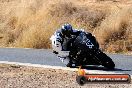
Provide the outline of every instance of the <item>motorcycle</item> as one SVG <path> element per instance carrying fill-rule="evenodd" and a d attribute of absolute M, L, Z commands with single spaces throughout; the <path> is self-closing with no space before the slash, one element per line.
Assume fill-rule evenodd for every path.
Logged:
<path fill-rule="evenodd" d="M 80 66 L 93 65 L 101 65 L 109 69 L 114 69 L 115 67 L 115 65 L 111 58 L 104 53 L 99 49 L 99 45 L 94 36 L 90 35 L 90 36 L 84 32 L 83 32 L 79 34 L 80 35 L 75 38 L 73 38 L 72 42 L 69 43 L 69 49 L 70 51 L 69 56 L 71 60 L 75 62 L 75 64 L 82 65 Z"/>

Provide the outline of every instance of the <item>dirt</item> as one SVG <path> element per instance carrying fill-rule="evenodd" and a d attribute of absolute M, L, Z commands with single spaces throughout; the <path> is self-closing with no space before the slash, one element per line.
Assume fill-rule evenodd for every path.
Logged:
<path fill-rule="evenodd" d="M 0 88 L 132 88 L 132 84 L 127 84 L 117 83 L 119 84 L 113 83 L 87 83 L 81 87 L 76 81 L 77 72 L 73 71 L 69 71 L 58 69 L 52 69 L 36 67 L 21 66 L 15 65 L 0 64 Z"/>

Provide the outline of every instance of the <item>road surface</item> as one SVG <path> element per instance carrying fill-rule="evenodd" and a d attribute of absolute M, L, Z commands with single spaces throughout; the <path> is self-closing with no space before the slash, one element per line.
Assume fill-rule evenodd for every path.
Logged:
<path fill-rule="evenodd" d="M 65 66 L 52 52 L 52 50 L 46 49 L 29 49 L 13 48 L 0 48 L 0 61 L 16 62 L 25 63 L 38 64 L 45 65 L 56 66 L 60 66 L 65 67 Z M 108 54 L 108 56 L 109 56 L 113 59 L 114 63 L 115 61 L 116 69 L 114 70 L 108 72 L 123 73 L 124 73 L 132 75 L 132 55 L 115 54 Z M 91 66 L 90 67 L 89 65 L 88 70 L 94 70 L 92 71 L 96 70 L 103 71 L 109 71 L 103 67 Z"/>

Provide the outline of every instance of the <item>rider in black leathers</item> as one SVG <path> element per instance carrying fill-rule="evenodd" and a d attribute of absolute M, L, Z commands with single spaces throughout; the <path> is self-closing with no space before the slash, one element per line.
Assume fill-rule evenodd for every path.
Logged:
<path fill-rule="evenodd" d="M 80 33 L 84 32 L 83 30 L 79 30 L 75 29 L 72 28 L 71 24 L 64 24 L 61 28 L 56 31 L 53 36 L 55 37 L 51 39 L 52 41 L 52 45 L 56 47 L 53 47 L 53 53 L 57 54 L 61 61 L 65 63 L 64 64 L 68 67 L 72 67 L 70 66 L 75 65 L 73 61 L 71 60 L 73 59 L 68 56 L 70 55 L 65 55 L 67 56 L 63 55 L 64 56 L 59 55 L 59 52 L 57 51 L 65 51 L 63 52 L 67 51 L 71 52 L 72 49 L 68 46 L 71 46 L 68 44 L 72 44 L 70 42 L 74 41 L 74 40 Z M 95 37 L 91 35 L 93 34 L 86 32 L 85 33 L 88 35 L 86 36 L 90 38 L 94 41 L 96 41 Z M 99 44 L 97 42 L 93 42 L 96 43 L 97 47 L 99 47 Z M 61 43 L 59 44 L 56 43 Z"/>

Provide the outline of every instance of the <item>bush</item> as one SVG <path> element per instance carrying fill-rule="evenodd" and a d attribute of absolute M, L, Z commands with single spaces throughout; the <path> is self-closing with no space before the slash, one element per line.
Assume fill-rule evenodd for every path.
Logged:
<path fill-rule="evenodd" d="M 132 46 L 132 25 L 132 6 L 128 4 L 127 5 L 124 1 L 115 2 L 119 4 L 118 5 L 112 2 L 109 2 L 109 0 L 94 0 L 96 1 L 88 0 L 70 0 L 66 1 L 62 0 L 63 1 L 56 0 L 52 1 L 44 0 L 29 0 L 31 1 L 23 0 L 7 0 L 5 1 L 1 0 L 0 3 L 0 14 L 0 42 L 1 46 L 8 47 L 6 46 L 15 47 L 36 48 L 50 48 L 50 43 L 49 39 L 56 29 L 58 29 L 62 24 L 67 23 L 67 22 L 72 24 L 74 28 L 82 28 L 86 31 L 92 32 L 96 37 L 103 50 L 110 52 L 131 51 L 132 49 L 131 44 Z M 125 46 L 124 44 L 125 41 Z"/>

